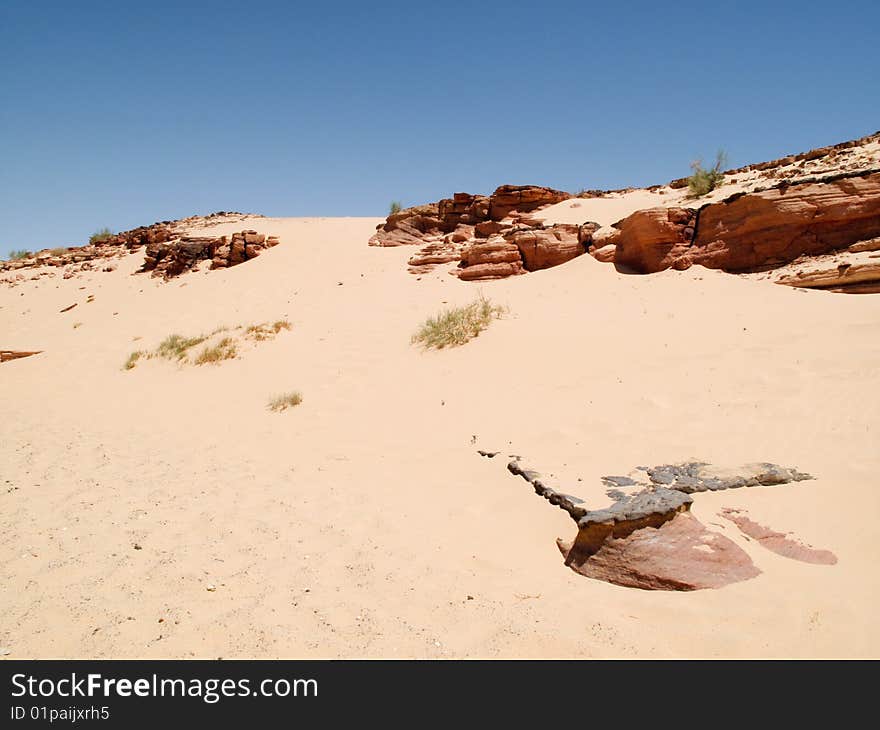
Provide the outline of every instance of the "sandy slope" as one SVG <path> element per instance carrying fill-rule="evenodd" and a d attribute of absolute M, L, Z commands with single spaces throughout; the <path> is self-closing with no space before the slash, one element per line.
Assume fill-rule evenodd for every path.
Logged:
<path fill-rule="evenodd" d="M 258 259 L 227 271 L 189 274 L 166 284 L 133 272 L 140 256 L 129 256 L 115 273 L 91 273 L 64 282 L 58 277 L 0 289 L 0 347 L 45 350 L 45 354 L 0 365 L 0 575 L 0 643 L 13 657 L 634 656 L 875 656 L 880 654 L 878 494 L 880 402 L 880 297 L 807 292 L 701 269 L 644 277 L 624 276 L 586 256 L 554 269 L 477 286 L 461 282 L 440 270 L 418 279 L 405 271 L 412 250 L 368 248 L 374 219 L 254 219 L 252 226 L 283 241 Z M 687 593 L 641 592 L 586 579 L 566 569 L 553 540 L 574 535 L 575 524 L 475 448 L 502 449 L 574 484 L 572 491 L 605 503 L 598 476 L 691 457 L 723 464 L 767 460 L 809 471 L 819 479 L 791 486 L 696 495 L 696 516 L 742 545 L 764 574 L 722 590 Z M 287 317 L 294 329 L 219 366 L 185 367 L 151 360 L 126 373 L 120 367 L 131 350 L 155 345 L 170 332 L 186 334 Z M 423 353 L 408 343 L 417 323 L 446 304 L 468 302 L 480 289 L 511 314 L 459 350 Z M 837 566 L 804 565 L 765 551 L 716 515 L 724 506 L 746 508 L 752 518 L 838 554 Z M 266 410 L 268 397 L 290 389 L 302 390 L 304 404 L 279 415 Z"/>

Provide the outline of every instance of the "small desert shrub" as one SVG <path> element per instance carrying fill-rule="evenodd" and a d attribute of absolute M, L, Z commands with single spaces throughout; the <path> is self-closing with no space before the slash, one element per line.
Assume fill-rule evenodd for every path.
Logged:
<path fill-rule="evenodd" d="M 54 248 L 49 250 L 50 254 L 55 257 L 63 255 L 67 253 L 69 249 L 65 247 Z"/>
<path fill-rule="evenodd" d="M 232 338 L 226 337 L 214 346 L 209 347 L 205 347 L 195 360 L 196 365 L 210 364 L 217 363 L 221 361 L 234 358 L 237 353 L 235 342 Z"/>
<path fill-rule="evenodd" d="M 707 194 L 717 187 L 723 180 L 722 168 L 726 165 L 727 159 L 726 153 L 722 150 L 718 151 L 713 167 L 708 169 L 702 167 L 702 160 L 698 159 L 691 163 L 692 174 L 688 179 L 688 184 L 690 192 L 693 197 L 699 197 Z"/>
<path fill-rule="evenodd" d="M 129 356 L 124 365 L 124 369 L 127 370 L 133 369 L 140 358 L 144 355 L 144 351 L 133 351 Z"/>
<path fill-rule="evenodd" d="M 10 251 L 8 259 L 10 261 L 14 261 L 26 258 L 32 255 L 30 251 L 21 249 L 23 250 L 14 250 Z"/>
<path fill-rule="evenodd" d="M 155 354 L 160 357 L 179 360 L 185 358 L 189 349 L 205 341 L 206 337 L 202 336 L 186 338 L 176 334 L 172 334 L 162 341 L 158 347 Z"/>
<path fill-rule="evenodd" d="M 298 406 L 302 401 L 302 396 L 298 391 L 294 391 L 273 398 L 269 401 L 268 406 L 269 410 L 276 412 L 282 411 L 288 408 Z"/>
<path fill-rule="evenodd" d="M 113 235 L 112 231 L 105 227 L 94 233 L 90 236 L 89 243 L 92 244 L 103 242 L 109 240 Z"/>
<path fill-rule="evenodd" d="M 464 344 L 487 328 L 493 319 L 500 318 L 504 312 L 504 308 L 493 304 L 486 298 L 481 295 L 479 299 L 465 306 L 446 310 L 435 316 L 427 319 L 412 338 L 412 342 L 420 344 L 427 348 L 435 348 L 440 349 L 447 346 L 458 346 Z"/>
<path fill-rule="evenodd" d="M 287 320 L 276 320 L 272 325 L 272 329 L 277 335 L 282 329 L 287 330 L 291 330 L 291 323 Z"/>
<path fill-rule="evenodd" d="M 402 206 L 400 201 L 391 201 L 389 208 L 389 215 L 394 215 L 398 213 L 402 210 Z"/>

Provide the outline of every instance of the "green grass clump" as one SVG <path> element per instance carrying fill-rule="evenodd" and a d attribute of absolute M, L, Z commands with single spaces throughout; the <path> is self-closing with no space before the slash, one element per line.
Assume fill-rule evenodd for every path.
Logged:
<path fill-rule="evenodd" d="M 276 412 L 282 411 L 288 408 L 298 406 L 302 401 L 302 396 L 297 390 L 289 393 L 277 396 L 269 401 L 268 406 L 269 410 Z"/>
<path fill-rule="evenodd" d="M 14 250 L 10 251 L 8 259 L 10 261 L 15 261 L 23 259 L 31 256 L 32 255 L 30 251 L 22 249 L 23 250 Z"/>
<path fill-rule="evenodd" d="M 186 357 L 189 349 L 205 341 L 206 337 L 202 336 L 194 337 L 183 337 L 173 333 L 160 343 L 156 351 L 156 356 L 168 359 L 173 359 L 180 360 Z"/>
<path fill-rule="evenodd" d="M 235 342 L 232 338 L 226 337 L 213 346 L 205 347 L 195 360 L 195 365 L 213 364 L 225 360 L 235 358 L 237 351 Z"/>
<path fill-rule="evenodd" d="M 726 165 L 727 159 L 726 153 L 720 149 L 717 154 L 715 163 L 712 167 L 707 169 L 702 167 L 702 160 L 698 159 L 691 163 L 692 174 L 688 179 L 688 185 L 690 192 L 693 197 L 699 197 L 707 194 L 716 188 L 723 180 L 722 168 Z"/>
<path fill-rule="evenodd" d="M 108 228 L 105 227 L 92 234 L 89 239 L 89 244 L 92 244 L 104 242 L 110 239 L 113 235 L 112 231 Z"/>
<path fill-rule="evenodd" d="M 133 351 L 129 356 L 124 365 L 124 369 L 127 370 L 133 369 L 138 361 L 145 353 L 142 351 Z"/>
<path fill-rule="evenodd" d="M 486 298 L 481 295 L 479 299 L 467 305 L 446 310 L 435 316 L 427 319 L 412 337 L 412 342 L 427 348 L 441 349 L 448 346 L 460 346 L 477 336 L 488 327 L 492 320 L 501 317 L 506 309 L 493 304 Z"/>
<path fill-rule="evenodd" d="M 53 256 L 57 257 L 68 253 L 69 249 L 65 247 L 54 248 L 49 250 L 49 253 Z"/>
<path fill-rule="evenodd" d="M 393 215 L 399 213 L 402 209 L 402 205 L 400 201 L 391 201 L 389 208 L 389 215 Z"/>

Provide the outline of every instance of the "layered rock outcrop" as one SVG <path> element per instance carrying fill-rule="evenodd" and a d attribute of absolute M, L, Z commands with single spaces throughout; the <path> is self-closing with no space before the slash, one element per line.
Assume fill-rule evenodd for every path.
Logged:
<path fill-rule="evenodd" d="M 212 253 L 206 258 L 214 258 L 213 242 L 219 242 L 220 238 L 189 236 L 182 232 L 191 227 L 206 228 L 252 217 L 243 213 L 219 211 L 205 216 L 195 216 L 175 221 L 164 221 L 107 236 L 83 246 L 49 249 L 26 255 L 11 261 L 0 261 L 0 272 L 19 272 L 5 283 L 15 284 L 24 280 L 24 270 L 34 268 L 41 269 L 35 276 L 55 276 L 47 267 L 64 268 L 64 278 L 69 278 L 81 271 L 96 270 L 113 271 L 116 267 L 111 261 L 146 247 L 144 270 L 156 270 L 163 275 L 172 276 L 190 269 L 197 261 L 205 259 L 208 248 Z M 219 257 L 217 267 L 232 265 L 256 256 L 262 249 L 277 243 L 277 239 L 270 237 L 261 242 L 250 241 L 242 256 L 231 252 Z M 235 235 L 255 234 L 254 230 Z"/>
<path fill-rule="evenodd" d="M 566 493 L 536 471 L 523 466 L 516 458 L 508 464 L 508 470 L 531 484 L 536 493 L 568 513 L 578 525 L 578 534 L 571 542 L 557 541 L 567 565 L 580 574 L 624 586 L 653 590 L 693 590 L 719 587 L 754 577 L 760 573 L 745 551 L 723 535 L 710 531 L 689 513 L 694 493 L 749 487 L 779 485 L 813 478 L 808 474 L 769 463 L 750 464 L 736 469 L 722 469 L 700 462 L 664 465 L 651 468 L 642 467 L 625 476 L 602 477 L 614 502 L 607 508 L 590 510 L 582 499 Z"/>
<path fill-rule="evenodd" d="M 700 210 L 697 231 L 691 256 L 694 262 L 710 268 L 718 268 L 733 272 L 776 267 L 804 255 L 813 256 L 825 254 L 863 240 L 880 236 L 880 170 L 872 173 L 845 174 L 826 179 L 783 184 L 764 191 L 732 197 L 720 203 L 709 205 Z"/>
<path fill-rule="evenodd" d="M 582 225 L 560 224 L 549 226 L 538 225 L 533 227 L 507 226 L 485 239 L 477 238 L 463 248 L 457 275 L 466 281 L 499 278 L 552 267 L 584 254 L 592 243 L 592 236 L 599 225 L 592 223 Z"/>
<path fill-rule="evenodd" d="M 733 273 L 773 270 L 806 257 L 817 257 L 844 250 L 855 252 L 871 250 L 880 234 L 880 171 L 860 171 L 823 178 L 780 184 L 768 189 L 732 196 L 720 202 L 706 205 L 697 210 L 686 208 L 655 208 L 636 212 L 615 224 L 615 231 L 601 239 L 602 253 L 593 252 L 599 260 L 612 260 L 621 270 L 639 273 L 655 273 L 669 268 L 684 269 L 696 264 Z M 777 281 L 782 284 L 830 289 L 836 291 L 876 291 L 880 286 L 880 265 L 867 261 L 842 263 L 830 268 L 784 276 Z M 607 254 L 609 245 L 614 245 L 613 259 Z"/>
<path fill-rule="evenodd" d="M 369 241 L 369 245 L 384 247 L 419 245 L 421 250 L 408 261 L 411 273 L 423 273 L 438 264 L 461 261 L 461 278 L 468 280 L 505 277 L 556 264 L 585 252 L 585 248 L 577 243 L 577 225 L 572 236 L 568 230 L 561 228 L 529 237 L 526 232 L 544 227 L 527 215 L 539 208 L 569 198 L 569 194 L 546 187 L 505 185 L 500 187 L 490 196 L 457 193 L 436 203 L 409 208 L 390 215 Z M 519 240 L 507 241 L 508 234 L 519 236 Z M 522 251 L 526 251 L 527 260 L 523 258 Z"/>
<path fill-rule="evenodd" d="M 63 268 L 63 277 L 67 280 L 82 271 L 95 270 L 113 271 L 116 267 L 111 260 L 144 249 L 144 263 L 140 270 L 168 279 L 193 269 L 202 261 L 210 260 L 212 269 L 233 267 L 258 256 L 266 249 L 279 244 L 277 237 L 259 234 L 251 228 L 229 236 L 203 236 L 186 233 L 189 229 L 205 229 L 252 217 L 245 214 L 221 211 L 202 217 L 193 217 L 176 221 L 165 221 L 111 235 L 84 246 L 46 250 L 10 261 L 0 263 L 0 272 L 13 272 L 13 276 L 0 280 L 13 286 L 25 280 L 24 273 L 29 268 L 38 269 L 31 278 L 55 275 L 52 268 Z"/>
<path fill-rule="evenodd" d="M 781 276 L 776 281 L 780 284 L 802 288 L 819 289 L 843 293 L 880 293 L 880 255 L 875 254 L 864 257 L 848 257 L 841 261 L 825 266 L 820 263 L 806 266 L 795 272 Z"/>
<path fill-rule="evenodd" d="M 193 269 L 202 261 L 211 260 L 211 269 L 226 268 L 237 265 L 258 256 L 267 248 L 273 247 L 279 243 L 277 237 L 259 234 L 254 230 L 245 230 L 230 237 L 224 236 L 215 238 L 207 237 L 185 236 L 169 241 L 149 244 L 146 249 L 142 271 L 152 271 L 154 276 L 162 276 L 167 279 Z"/>

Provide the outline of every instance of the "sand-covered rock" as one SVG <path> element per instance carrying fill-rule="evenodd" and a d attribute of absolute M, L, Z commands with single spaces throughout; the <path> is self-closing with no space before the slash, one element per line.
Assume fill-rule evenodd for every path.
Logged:
<path fill-rule="evenodd" d="M 761 573 L 746 552 L 727 537 L 709 530 L 693 515 L 685 513 L 656 527 L 635 530 L 622 537 L 610 536 L 594 552 L 581 542 L 585 535 L 581 531 L 572 543 L 558 539 L 557 544 L 565 559 L 566 565 L 583 576 L 627 587 L 649 590 L 688 591 L 719 588 L 756 577 Z"/>
<path fill-rule="evenodd" d="M 874 258 L 866 257 L 852 257 L 830 265 L 817 264 L 812 266 L 803 266 L 793 274 L 784 275 L 777 279 L 777 283 L 802 288 L 814 288 L 847 293 L 869 293 L 880 292 L 880 256 Z"/>
<path fill-rule="evenodd" d="M 628 475 L 602 477 L 613 503 L 602 509 L 588 509 L 585 500 L 565 492 L 552 480 L 514 459 L 508 463 L 507 470 L 529 482 L 537 494 L 567 512 L 577 524 L 578 532 L 573 541 L 556 541 L 568 566 L 582 575 L 620 585 L 651 590 L 694 590 L 720 587 L 754 577 L 759 574 L 747 553 L 726 537 L 709 530 L 689 513 L 694 493 L 759 486 L 771 486 L 813 479 L 809 474 L 767 462 L 758 462 L 735 468 L 720 468 L 699 461 L 638 468 Z"/>

